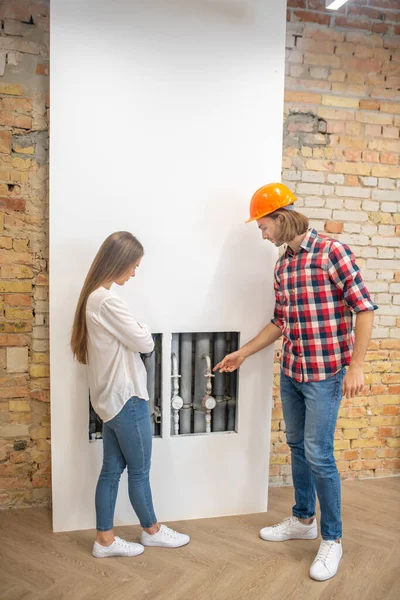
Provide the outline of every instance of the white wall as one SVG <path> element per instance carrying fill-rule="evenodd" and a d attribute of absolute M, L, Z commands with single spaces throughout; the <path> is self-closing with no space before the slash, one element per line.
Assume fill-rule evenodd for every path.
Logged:
<path fill-rule="evenodd" d="M 135 280 L 118 290 L 129 303 L 136 316 L 164 335 L 164 439 L 154 439 L 152 481 L 156 511 L 160 520 L 183 519 L 266 510 L 272 374 L 272 349 L 247 360 L 240 373 L 238 433 L 169 438 L 169 343 L 171 332 L 239 330 L 243 342 L 249 340 L 267 322 L 273 310 L 272 279 L 275 251 L 261 240 L 254 224 L 244 226 L 251 194 L 263 183 L 280 179 L 282 126 L 285 17 L 285 3 L 268 0 L 52 0 L 50 264 L 51 268 L 51 389 L 54 530 L 58 531 L 94 527 L 94 491 L 101 463 L 102 443 L 88 444 L 88 395 L 84 368 L 73 363 L 68 343 L 77 297 L 90 264 L 104 238 L 115 230 L 128 229 L 142 241 L 146 254 Z M 116 514 L 116 524 L 136 523 L 122 480 Z"/>

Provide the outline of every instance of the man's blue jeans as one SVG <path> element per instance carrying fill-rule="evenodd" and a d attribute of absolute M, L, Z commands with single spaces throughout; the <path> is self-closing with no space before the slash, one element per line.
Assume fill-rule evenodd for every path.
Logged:
<path fill-rule="evenodd" d="M 340 480 L 334 456 L 334 434 L 340 402 L 342 397 L 342 385 L 345 369 L 343 368 L 333 376 L 325 380 L 313 382 L 298 382 L 281 372 L 281 397 L 287 442 L 291 450 L 292 474 L 295 493 L 295 504 L 293 508 L 293 515 L 303 520 L 315 516 L 316 490 L 321 510 L 321 535 L 324 540 L 337 540 L 342 538 L 341 505 L 341 491 Z"/>
<path fill-rule="evenodd" d="M 136 397 L 132 397 L 126 403 L 121 411 L 113 419 L 103 424 L 103 464 L 97 485 L 95 501 L 96 507 L 96 528 L 100 531 L 107 531 L 113 529 L 113 521 L 120 477 L 127 465 L 128 471 L 128 487 L 131 504 L 143 528 L 149 528 L 157 522 L 153 506 L 149 477 L 151 460 L 152 440 L 152 433 L 148 402 Z"/>

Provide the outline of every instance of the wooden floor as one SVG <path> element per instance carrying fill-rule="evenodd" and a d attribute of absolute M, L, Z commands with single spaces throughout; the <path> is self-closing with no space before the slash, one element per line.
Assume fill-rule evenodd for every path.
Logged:
<path fill-rule="evenodd" d="M 275 522 L 290 513 L 293 492 L 291 488 L 271 488 L 268 513 L 174 523 L 178 529 L 191 535 L 193 540 L 188 546 L 176 550 L 149 548 L 138 558 L 95 559 L 91 555 L 94 531 L 52 534 L 49 510 L 40 508 L 0 512 L 0 600 L 134 600 L 138 599 L 183 600 L 329 600 L 335 598 L 342 600 L 400 600 L 400 478 L 343 482 L 344 555 L 338 575 L 325 583 L 312 581 L 307 574 L 320 540 L 267 543 L 258 537 L 258 528 Z M 139 527 L 120 527 L 117 534 L 129 540 L 138 540 Z"/>

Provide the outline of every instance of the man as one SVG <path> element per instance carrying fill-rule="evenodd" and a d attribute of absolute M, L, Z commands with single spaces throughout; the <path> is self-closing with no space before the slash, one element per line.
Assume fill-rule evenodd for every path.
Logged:
<path fill-rule="evenodd" d="M 255 338 L 235 352 L 226 356 L 214 369 L 229 373 L 239 368 L 245 359 L 273 343 L 283 335 L 280 389 L 287 441 L 290 448 L 295 499 L 292 516 L 277 525 L 260 530 L 261 538 L 268 541 L 283 541 L 291 539 L 314 539 L 318 536 L 315 516 L 316 490 L 322 512 L 320 525 L 322 540 L 317 555 L 310 569 L 310 577 L 323 582 L 336 574 L 342 555 L 342 534 L 340 480 L 334 457 L 334 432 L 342 394 L 352 398 L 361 391 L 364 385 L 363 362 L 370 338 L 376 306 L 372 301 L 364 284 L 350 248 L 309 228 L 308 219 L 294 210 L 293 203 L 296 199 L 290 190 L 282 184 L 270 184 L 258 189 L 250 202 L 250 218 L 247 222 L 256 221 L 263 237 L 279 247 L 287 243 L 287 249 L 275 265 L 274 282 L 276 301 L 273 319 Z M 355 316 L 355 341 L 353 346 L 353 312 Z"/>

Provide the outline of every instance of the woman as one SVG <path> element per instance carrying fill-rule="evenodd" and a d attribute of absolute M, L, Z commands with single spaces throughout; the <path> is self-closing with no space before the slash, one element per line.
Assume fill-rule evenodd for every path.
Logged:
<path fill-rule="evenodd" d="M 93 548 L 93 556 L 100 558 L 115 556 L 135 556 L 141 554 L 146 546 L 180 547 L 188 543 L 190 538 L 158 523 L 153 506 L 149 477 L 151 458 L 152 434 L 146 385 L 146 372 L 140 353 L 150 353 L 154 347 L 153 339 L 147 327 L 134 319 L 125 303 L 111 291 L 112 284 L 123 285 L 132 277 L 139 266 L 144 253 L 143 247 L 133 235 L 127 232 L 115 232 L 104 241 L 91 266 L 80 295 L 75 316 L 71 341 L 71 345 L 74 356 L 80 363 L 88 365 L 90 395 L 93 408 L 103 421 L 103 464 L 97 485 L 95 501 L 96 507 L 97 538 Z M 113 520 L 120 476 L 127 465 L 128 471 L 128 484 L 130 501 L 143 529 L 140 544 L 128 542 L 113 534 Z"/>

